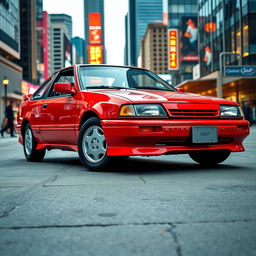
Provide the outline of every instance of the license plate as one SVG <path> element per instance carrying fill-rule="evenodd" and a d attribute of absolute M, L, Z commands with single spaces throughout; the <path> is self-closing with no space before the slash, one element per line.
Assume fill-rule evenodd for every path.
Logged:
<path fill-rule="evenodd" d="M 192 142 L 195 143 L 217 143 L 218 141 L 218 132 L 217 127 L 211 127 L 199 126 L 196 126 L 192 127 Z"/>

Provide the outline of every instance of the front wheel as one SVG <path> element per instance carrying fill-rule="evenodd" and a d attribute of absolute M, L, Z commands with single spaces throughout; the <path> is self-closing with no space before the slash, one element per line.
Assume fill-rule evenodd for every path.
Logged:
<path fill-rule="evenodd" d="M 27 124 L 24 131 L 24 137 L 23 135 L 24 140 L 23 145 L 24 153 L 27 160 L 28 161 L 34 162 L 38 162 L 43 160 L 45 155 L 45 149 L 36 150 L 37 143 L 32 132 L 32 130 L 30 124 Z"/>
<path fill-rule="evenodd" d="M 211 151 L 197 151 L 189 153 L 189 156 L 196 162 L 202 165 L 209 166 L 213 166 L 218 164 L 226 160 L 229 156 L 231 152 L 227 150 L 213 150 Z"/>
<path fill-rule="evenodd" d="M 79 133 L 78 142 L 78 151 L 81 162 L 85 165 L 88 169 L 96 171 L 102 170 L 107 165 L 109 161 L 109 157 L 107 155 L 107 145 L 103 130 L 100 124 L 100 120 L 96 117 L 92 117 L 85 122 L 82 126 Z"/>

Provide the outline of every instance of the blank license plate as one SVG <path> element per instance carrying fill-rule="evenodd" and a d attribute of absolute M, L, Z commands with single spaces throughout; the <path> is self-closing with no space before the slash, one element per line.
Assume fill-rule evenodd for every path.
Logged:
<path fill-rule="evenodd" d="M 195 126 L 193 127 L 192 128 L 192 142 L 195 143 L 217 143 L 218 141 L 218 132 L 217 127 L 207 127 Z"/>

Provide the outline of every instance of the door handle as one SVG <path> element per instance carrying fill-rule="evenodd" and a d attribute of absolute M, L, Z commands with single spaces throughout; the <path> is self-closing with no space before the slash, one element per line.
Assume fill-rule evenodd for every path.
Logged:
<path fill-rule="evenodd" d="M 47 108 L 48 106 L 48 104 L 43 104 L 42 106 L 43 108 Z"/>

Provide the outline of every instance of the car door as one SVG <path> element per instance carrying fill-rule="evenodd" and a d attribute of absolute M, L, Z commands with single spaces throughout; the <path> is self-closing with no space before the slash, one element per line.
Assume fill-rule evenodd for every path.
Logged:
<path fill-rule="evenodd" d="M 29 116 L 26 117 L 29 121 L 34 135 L 38 143 L 44 143 L 44 140 L 40 131 L 40 127 L 42 126 L 44 118 L 44 113 L 42 112 L 42 108 L 44 97 L 45 94 L 49 87 L 50 87 L 53 77 L 50 77 L 49 79 L 45 81 L 42 85 L 33 95 L 30 99 L 30 103 L 28 107 L 30 109 L 26 109 L 26 113 L 27 112 Z"/>
<path fill-rule="evenodd" d="M 75 125 L 78 112 L 76 106 L 77 103 L 75 97 L 70 94 L 66 94 L 56 93 L 54 90 L 54 84 L 58 82 L 68 82 L 73 83 L 75 82 L 74 75 L 74 68 L 70 68 L 60 71 L 60 72 L 55 80 L 52 84 L 47 93 L 47 95 L 44 99 L 42 103 L 43 112 L 44 114 L 42 115 L 44 119 L 41 128 L 42 135 L 44 139 L 47 144 L 73 145 L 77 145 L 77 140 L 75 132 Z"/>

